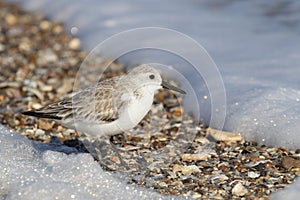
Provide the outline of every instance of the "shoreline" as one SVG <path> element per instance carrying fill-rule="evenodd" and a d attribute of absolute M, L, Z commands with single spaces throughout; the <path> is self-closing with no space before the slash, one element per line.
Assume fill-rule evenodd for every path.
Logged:
<path fill-rule="evenodd" d="M 151 136 L 145 139 L 145 127 L 146 122 L 142 122 L 133 132 L 122 136 L 115 136 L 113 142 L 120 148 L 124 150 L 121 154 L 125 161 L 131 167 L 129 171 L 123 168 L 117 157 L 112 153 L 103 158 L 110 170 L 119 171 L 127 174 L 129 183 L 151 188 L 165 195 L 181 195 L 196 198 L 256 198 L 268 199 L 272 192 L 284 187 L 293 181 L 298 173 L 290 163 L 298 163 L 296 157 L 299 152 L 276 148 L 259 146 L 254 142 L 245 141 L 231 142 L 218 141 L 214 143 L 206 139 L 206 130 L 203 125 L 195 124 L 189 116 L 184 116 L 184 120 L 180 121 L 182 113 L 171 93 L 165 91 L 158 94 L 152 110 L 152 123 L 156 125 Z M 48 103 L 59 100 L 72 90 L 76 73 L 80 64 L 87 55 L 85 51 L 80 51 L 80 39 L 69 36 L 60 22 L 52 22 L 40 14 L 33 14 L 22 11 L 15 5 L 1 2 L 1 12 L 3 16 L 0 21 L 3 37 L 0 41 L 1 61 L 0 66 L 8 70 L 1 70 L 0 77 L 0 110 L 0 123 L 36 141 L 49 142 L 52 135 L 64 142 L 78 138 L 78 133 L 73 130 L 67 129 L 55 122 L 46 120 L 39 120 L 18 114 L 19 111 L 39 107 Z M 116 64 L 111 68 L 118 70 L 105 73 L 106 77 L 114 76 L 125 72 L 125 68 Z M 256 188 L 256 186 L 260 181 L 270 184 L 267 189 L 263 184 Z M 177 130 L 179 122 L 184 133 L 188 132 L 190 134 L 182 134 Z M 105 146 L 104 151 L 112 151 L 104 144 L 100 144 Z M 137 161 L 139 155 L 143 155 L 142 161 Z M 168 104 L 176 105 L 167 109 Z M 278 179 L 279 175 L 285 178 Z M 108 62 L 104 59 L 102 64 Z M 289 162 L 286 165 L 283 161 Z"/>

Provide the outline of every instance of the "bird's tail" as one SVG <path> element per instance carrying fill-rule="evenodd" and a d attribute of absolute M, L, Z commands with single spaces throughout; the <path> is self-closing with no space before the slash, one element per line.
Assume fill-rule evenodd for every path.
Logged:
<path fill-rule="evenodd" d="M 25 115 L 32 116 L 42 118 L 46 118 L 50 119 L 61 120 L 62 118 L 61 116 L 57 116 L 57 113 L 55 112 L 46 112 L 42 110 L 29 110 L 31 111 L 26 111 L 21 113 Z"/>

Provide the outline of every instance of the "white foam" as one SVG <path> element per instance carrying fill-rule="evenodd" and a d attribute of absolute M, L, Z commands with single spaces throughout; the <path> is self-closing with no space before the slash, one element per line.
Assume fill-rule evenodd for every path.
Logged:
<path fill-rule="evenodd" d="M 25 137 L 9 131 L 0 124 L 0 199 L 21 199 L 25 200 L 56 199 L 131 199 L 172 199 L 172 197 L 164 197 L 155 192 L 141 188 L 128 185 L 124 182 L 103 171 L 97 162 L 88 154 L 84 153 L 68 155 L 62 152 L 53 151 L 56 147 L 45 147 L 53 150 L 46 150 L 42 147 L 48 144 L 39 143 L 39 145 L 34 144 Z"/>

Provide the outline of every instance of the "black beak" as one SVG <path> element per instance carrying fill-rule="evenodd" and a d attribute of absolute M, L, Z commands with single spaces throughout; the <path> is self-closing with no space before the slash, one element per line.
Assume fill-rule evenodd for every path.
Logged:
<path fill-rule="evenodd" d="M 163 80 L 162 81 L 161 87 L 162 86 L 164 88 L 178 92 L 182 94 L 186 94 L 186 92 L 185 91 L 178 88 L 170 84 Z"/>

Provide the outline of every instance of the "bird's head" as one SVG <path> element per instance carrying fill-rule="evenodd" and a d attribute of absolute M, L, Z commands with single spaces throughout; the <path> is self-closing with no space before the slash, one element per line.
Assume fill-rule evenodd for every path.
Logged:
<path fill-rule="evenodd" d="M 130 78 L 132 82 L 134 82 L 136 86 L 148 88 L 148 90 L 155 92 L 157 90 L 161 88 L 164 88 L 172 90 L 180 93 L 185 94 L 185 91 L 172 85 L 165 81 L 164 81 L 159 72 L 155 68 L 151 67 L 148 65 L 143 64 L 133 69 L 127 76 L 127 78 Z"/>

